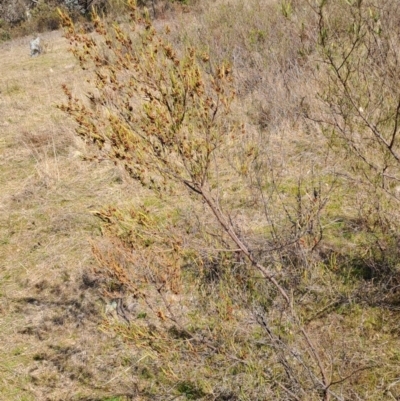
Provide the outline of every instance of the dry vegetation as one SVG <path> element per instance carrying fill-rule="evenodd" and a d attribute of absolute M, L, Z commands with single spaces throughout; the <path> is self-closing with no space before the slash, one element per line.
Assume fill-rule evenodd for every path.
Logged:
<path fill-rule="evenodd" d="M 400 117 L 398 78 L 400 6 L 394 1 L 220 1 L 196 2 L 168 13 L 161 5 L 154 25 L 138 11 L 114 27 L 94 17 L 95 34 L 77 32 L 64 15 L 70 46 L 58 31 L 45 36 L 48 51 L 39 58 L 29 59 L 28 38 L 1 45 L 0 111 L 1 115 L 0 292 L 0 398 L 6 400 L 194 400 L 397 400 L 400 396 L 399 374 L 399 190 L 398 121 Z"/>
<path fill-rule="evenodd" d="M 73 124 L 54 106 L 63 99 L 61 85 L 67 81 L 74 89 L 80 89 L 84 77 L 67 51 L 67 44 L 60 31 L 44 35 L 44 40 L 48 45 L 47 53 L 37 58 L 29 58 L 29 37 L 3 44 L 0 49 L 2 57 L 0 86 L 1 130 L 1 175 L 0 228 L 1 232 L 0 265 L 1 306 L 0 311 L 0 400 L 28 400 L 107 399 L 107 394 L 114 395 L 123 394 L 131 386 L 119 384 L 125 379 L 126 369 L 121 358 L 115 356 L 117 349 L 124 350 L 123 344 L 98 330 L 98 322 L 106 305 L 89 289 L 93 284 L 85 274 L 92 260 L 88 239 L 100 231 L 91 213 L 105 202 L 119 203 L 124 186 L 119 172 L 107 165 L 93 167 L 80 160 L 85 151 L 73 136 Z"/>

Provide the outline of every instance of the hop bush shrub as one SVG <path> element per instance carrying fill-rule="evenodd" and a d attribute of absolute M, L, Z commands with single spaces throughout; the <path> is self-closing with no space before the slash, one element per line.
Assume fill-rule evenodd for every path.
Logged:
<path fill-rule="evenodd" d="M 378 367 L 370 361 L 377 348 L 366 353 L 354 330 L 361 335 L 366 326 L 352 303 L 370 302 L 373 292 L 364 283 L 371 279 L 358 261 L 346 270 L 340 268 L 334 250 L 322 261 L 315 257 L 314 251 L 327 234 L 334 235 L 343 206 L 344 180 L 332 173 L 330 166 L 322 169 L 333 148 L 323 137 L 317 139 L 326 147 L 310 156 L 309 148 L 291 156 L 300 160 L 298 176 L 284 175 L 284 169 L 296 163 L 283 156 L 275 158 L 273 143 L 265 140 L 264 132 L 251 131 L 240 121 L 235 90 L 235 74 L 229 61 L 231 52 L 226 34 L 223 58 L 218 52 L 218 41 L 215 46 L 188 40 L 172 40 L 169 27 L 155 28 L 147 12 L 139 10 L 133 1 L 129 1 L 129 22 L 109 24 L 95 13 L 93 17 L 96 35 L 81 34 L 67 15 L 61 14 L 75 57 L 90 77 L 86 100 L 79 99 L 65 85 L 66 103 L 60 107 L 77 122 L 77 133 L 87 144 L 93 161 L 109 160 L 123 167 L 130 181 L 140 194 L 139 201 L 127 201 L 127 208 L 107 207 L 94 213 L 102 222 L 103 238 L 92 245 L 97 264 L 94 272 L 101 277 L 103 295 L 111 299 L 135 298 L 136 311 L 120 303 L 117 311 L 124 323 L 105 319 L 102 328 L 118 334 L 131 345 L 137 358 L 138 393 L 146 399 L 184 396 L 188 399 L 289 399 L 324 400 L 361 398 L 372 392 L 379 398 L 380 389 L 372 383 Z M 284 48 L 280 53 L 277 38 L 285 34 L 285 29 L 271 31 L 259 25 L 239 43 L 247 53 L 258 52 L 251 60 L 258 60 L 263 47 L 272 40 L 279 63 L 273 73 L 274 82 L 289 82 L 307 68 L 317 88 L 310 93 L 335 89 L 316 72 L 310 73 L 310 64 L 317 55 L 318 35 L 324 32 L 318 8 L 307 9 L 308 1 L 284 2 L 281 8 L 266 7 L 274 22 L 285 21 L 298 36 L 295 42 L 285 35 Z M 310 120 L 309 110 L 319 103 L 320 96 L 311 101 L 307 93 L 301 100 L 301 104 L 282 114 L 303 128 Z M 222 4 L 217 20 L 231 28 L 232 16 Z M 333 8 L 328 15 L 334 21 L 341 16 L 341 10 Z M 326 213 L 334 189 L 336 204 Z M 340 96 L 332 96 L 327 103 L 331 107 Z M 241 101 L 252 94 L 253 88 L 241 96 Z M 237 8 L 245 10 L 245 4 L 238 1 Z M 342 34 L 354 32 L 340 26 Z M 303 172 L 309 164 L 312 175 Z M 323 127 L 319 119 L 313 127 Z M 285 99 L 290 87 L 284 87 Z M 304 10 L 312 12 L 310 19 Z"/>

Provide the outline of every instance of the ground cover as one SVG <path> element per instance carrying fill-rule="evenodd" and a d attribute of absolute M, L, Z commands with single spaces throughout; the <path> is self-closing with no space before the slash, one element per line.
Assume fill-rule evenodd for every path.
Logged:
<path fill-rule="evenodd" d="M 0 188 L 0 398 L 6 400 L 122 400 L 126 399 L 295 400 L 383 400 L 399 398 L 398 309 L 398 223 L 396 179 L 396 108 L 388 101 L 371 95 L 361 109 L 350 102 L 340 102 L 347 92 L 334 92 L 336 79 L 321 60 L 328 55 L 340 58 L 355 30 L 324 28 L 325 52 L 319 52 L 318 13 L 312 14 L 307 2 L 261 2 L 255 1 L 226 6 L 223 2 L 203 3 L 156 21 L 155 28 L 164 35 L 166 25 L 171 26 L 170 40 L 180 58 L 186 44 L 194 46 L 206 61 L 205 76 L 214 74 L 218 62 L 230 62 L 233 72 L 233 86 L 237 95 L 224 127 L 240 127 L 240 140 L 228 136 L 210 165 L 209 190 L 226 217 L 225 226 L 232 228 L 251 253 L 252 260 L 233 243 L 204 201 L 183 186 L 166 181 L 164 193 L 150 184 L 146 190 L 111 161 L 89 162 L 82 160 L 98 153 L 75 135 L 76 123 L 55 106 L 67 100 L 61 88 L 65 83 L 76 98 L 88 106 L 92 97 L 93 117 L 107 141 L 108 127 L 102 118 L 105 104 L 108 112 L 128 106 L 106 88 L 106 103 L 98 102 L 86 80 L 92 70 L 82 71 L 68 49 L 68 42 L 59 31 L 43 35 L 46 52 L 38 58 L 29 58 L 29 37 L 1 44 L 0 89 Z M 370 110 L 367 119 L 379 118 L 373 135 L 392 133 L 394 143 L 372 140 L 365 127 L 364 109 Z M 262 273 L 254 271 L 254 260 L 267 267 L 289 298 L 289 305 Z M 361 17 L 375 21 L 363 34 L 379 34 L 379 16 L 363 8 Z M 101 48 L 101 68 L 112 64 L 113 55 Z M 149 101 L 149 93 L 141 94 L 131 102 L 135 107 Z M 346 23 L 341 11 L 333 21 L 340 26 Z M 330 39 L 331 32 L 343 34 L 343 42 Z M 396 67 L 389 47 L 387 59 L 392 69 Z M 371 48 L 378 61 L 383 47 Z M 349 75 L 361 63 L 348 64 Z M 357 5 L 348 5 L 353 15 L 357 15 Z M 158 135 L 152 130 L 150 114 L 148 135 Z M 345 121 L 332 119 L 341 112 Z M 335 54 L 338 42 L 346 45 Z M 381 18 L 389 18 L 383 5 Z M 378 78 L 385 84 L 384 72 Z"/>

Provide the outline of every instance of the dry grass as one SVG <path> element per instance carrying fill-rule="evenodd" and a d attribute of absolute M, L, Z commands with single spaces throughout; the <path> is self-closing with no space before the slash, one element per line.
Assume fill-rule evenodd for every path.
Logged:
<path fill-rule="evenodd" d="M 0 400 L 79 400 L 170 399 L 255 400 L 322 400 L 307 375 L 318 370 L 304 350 L 309 349 L 280 302 L 273 295 L 275 290 L 256 274 L 248 274 L 244 259 L 223 251 L 228 243 L 211 219 L 211 214 L 184 191 L 160 200 L 129 182 L 121 171 L 108 163 L 92 164 L 80 160 L 88 150 L 74 135 L 74 124 L 53 106 L 64 99 L 60 86 L 65 83 L 82 99 L 86 77 L 66 50 L 68 45 L 59 32 L 43 35 L 49 51 L 37 58 L 29 58 L 29 37 L 0 45 L 0 96 L 1 133 L 0 144 L 0 352 Z M 315 21 L 308 17 L 304 2 L 271 2 L 237 0 L 227 8 L 225 2 L 198 2 L 194 13 L 182 14 L 170 22 L 174 44 L 190 42 L 209 51 L 213 58 L 233 62 L 238 101 L 233 107 L 234 117 L 245 122 L 246 135 L 218 167 L 222 204 L 229 209 L 242 237 L 252 245 L 261 261 L 276 268 L 276 275 L 290 291 L 300 317 L 332 382 L 333 399 L 354 400 L 396 400 L 400 395 L 397 250 L 396 236 L 382 229 L 371 210 L 379 202 L 337 172 L 346 170 L 352 161 L 336 158 L 316 125 L 303 120 L 304 110 L 320 107 L 315 97 L 319 77 L 309 53 L 315 43 Z M 252 156 L 256 143 L 260 175 L 231 173 L 247 163 L 244 151 Z M 299 235 L 297 243 L 283 252 L 267 252 L 269 244 Z M 301 384 L 289 380 L 281 359 L 286 357 L 292 373 Z M 379 205 L 396 219 L 396 212 L 388 201 Z M 291 19 L 282 14 L 291 3 L 295 8 Z M 323 237 L 314 251 L 319 228 L 323 229 Z M 297 356 L 310 367 L 304 370 L 296 360 Z M 102 232 L 103 240 L 88 243 Z M 179 248 L 179 262 L 175 258 L 174 247 Z M 109 203 L 117 209 L 102 209 Z M 101 225 L 94 214 L 107 223 Z"/>
<path fill-rule="evenodd" d="M 122 182 L 119 171 L 108 165 L 93 166 L 83 162 L 80 156 L 85 153 L 83 146 L 73 135 L 73 126 L 55 106 L 63 98 L 61 84 L 67 82 L 78 90 L 84 78 L 75 65 L 75 61 L 67 51 L 67 44 L 58 31 L 43 35 L 48 47 L 47 53 L 37 58 L 29 58 L 29 38 L 20 39 L 1 45 L 0 89 L 1 97 L 0 179 L 2 191 L 0 205 L 0 291 L 1 295 L 0 332 L 0 395 L 1 400 L 29 400 L 106 399 L 107 395 L 128 393 L 133 384 L 129 371 L 123 364 L 124 346 L 120 341 L 100 332 L 97 326 L 105 304 L 81 281 L 91 264 L 91 252 L 88 239 L 99 232 L 98 224 L 89 212 L 104 203 L 120 201 L 120 191 L 129 191 Z M 121 350 L 120 356 L 115 355 L 117 349 Z"/>

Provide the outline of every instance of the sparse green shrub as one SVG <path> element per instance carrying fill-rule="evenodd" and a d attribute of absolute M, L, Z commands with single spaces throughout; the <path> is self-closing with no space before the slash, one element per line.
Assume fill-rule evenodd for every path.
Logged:
<path fill-rule="evenodd" d="M 12 27 L 11 31 L 11 35 L 14 37 L 26 35 L 32 35 L 48 31 L 56 30 L 60 28 L 61 21 L 59 15 L 57 11 L 57 5 L 52 2 L 39 1 L 35 6 L 30 12 L 30 17 L 25 19 L 19 24 Z"/>
<path fill-rule="evenodd" d="M 8 30 L 1 28 L 0 29 L 0 42 L 10 40 L 11 38 L 10 32 Z"/>
<path fill-rule="evenodd" d="M 32 14 L 32 22 L 36 28 L 35 30 L 39 32 L 49 31 L 59 29 L 61 21 L 56 9 L 45 3 L 41 3 L 33 9 Z"/>
<path fill-rule="evenodd" d="M 400 50 L 396 39 L 400 34 L 398 22 L 400 15 L 400 7 L 396 1 L 341 1 L 325 1 L 313 11 L 318 15 L 319 53 L 321 59 L 319 76 L 321 107 L 309 117 L 319 122 L 323 133 L 329 142 L 329 146 L 343 163 L 338 173 L 345 177 L 347 185 L 354 187 L 358 193 L 349 194 L 348 200 L 357 209 L 359 248 L 366 257 L 354 256 L 369 266 L 370 276 L 376 278 L 397 273 L 397 261 L 400 256 L 399 252 L 389 245 L 398 241 L 397 234 L 400 222 L 400 216 L 397 211 L 399 203 L 400 155 L 399 123 L 400 117 L 400 90 L 396 79 L 400 72 L 399 62 Z"/>
<path fill-rule="evenodd" d="M 5 19 L 0 18 L 0 42 L 9 40 L 11 39 L 10 28 L 9 24 L 4 20 Z"/>
<path fill-rule="evenodd" d="M 399 69 L 397 61 L 399 50 L 393 38 L 399 34 L 397 19 L 400 14 L 400 8 L 397 2 L 333 2 L 327 1 L 317 10 L 319 17 L 319 42 L 320 53 L 326 66 L 326 79 L 321 96 L 327 106 L 322 118 L 332 146 L 354 156 L 354 172 L 366 183 L 373 187 L 382 189 L 396 196 L 399 166 L 397 128 L 399 116 L 399 92 L 396 79 Z"/>

